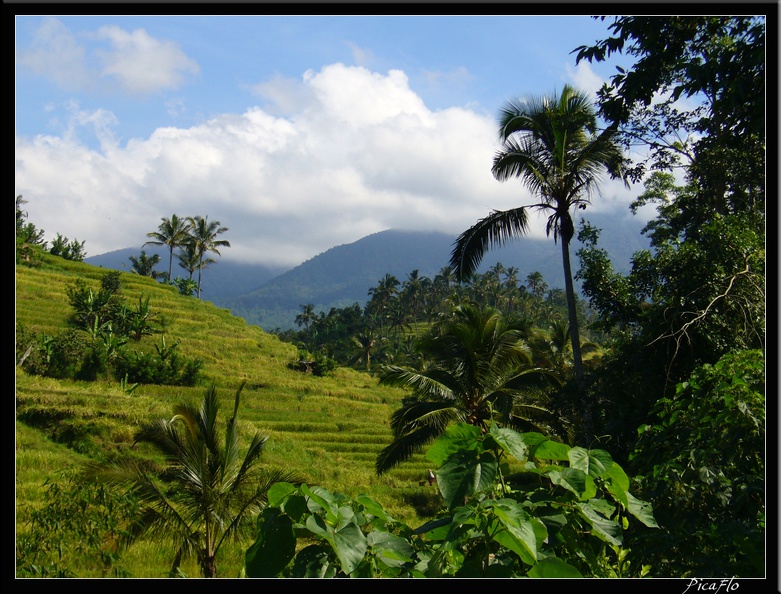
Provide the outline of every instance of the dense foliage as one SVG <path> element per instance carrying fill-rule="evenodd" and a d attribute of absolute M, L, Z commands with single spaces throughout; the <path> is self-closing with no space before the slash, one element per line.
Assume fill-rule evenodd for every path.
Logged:
<path fill-rule="evenodd" d="M 316 487 L 278 483 L 269 490 L 269 504 L 259 517 L 257 541 L 247 550 L 247 575 L 251 577 L 564 577 L 640 577 L 649 570 L 638 561 L 634 562 L 623 536 L 631 524 L 657 527 L 649 505 L 630 493 L 630 479 L 605 450 L 572 448 L 533 432 L 521 433 L 492 424 L 487 432 L 467 423 L 452 426 L 429 450 L 427 457 L 439 467 L 435 479 L 446 507 L 437 518 L 414 529 L 390 517 L 377 502 L 363 495 L 353 499 Z M 512 464 L 521 469 L 518 474 L 509 474 Z"/>
<path fill-rule="evenodd" d="M 149 296 L 140 295 L 134 308 L 129 307 L 122 296 L 119 272 L 107 272 L 101 279 L 100 287 L 93 287 L 81 279 L 66 288 L 68 300 L 73 310 L 70 320 L 72 328 L 53 336 L 44 331 L 35 333 L 20 325 L 16 333 L 16 362 L 28 373 L 50 377 L 94 381 L 100 377 L 134 383 L 194 386 L 198 380 L 203 363 L 200 359 L 189 359 L 177 353 L 178 341 L 167 346 L 163 332 L 168 322 L 151 309 Z M 143 337 L 161 334 L 160 345 L 155 345 L 155 353 L 145 352 L 128 347 L 128 342 L 139 343 Z"/>

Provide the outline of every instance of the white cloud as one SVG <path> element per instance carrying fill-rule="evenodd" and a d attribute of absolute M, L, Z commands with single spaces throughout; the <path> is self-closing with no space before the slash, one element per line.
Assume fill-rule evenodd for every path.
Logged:
<path fill-rule="evenodd" d="M 587 61 L 581 61 L 574 69 L 571 65 L 567 64 L 566 69 L 567 74 L 570 79 L 573 86 L 589 94 L 592 100 L 596 100 L 597 92 L 605 82 L 602 78 L 593 71 L 590 65 Z"/>
<path fill-rule="evenodd" d="M 63 88 L 70 91 L 79 90 L 88 86 L 92 78 L 85 65 L 86 48 L 79 43 L 74 35 L 58 20 L 54 18 L 44 18 L 38 30 L 34 34 L 30 49 L 19 53 L 18 58 L 20 65 L 27 67 L 35 73 L 49 78 Z"/>
<path fill-rule="evenodd" d="M 356 65 L 369 68 L 374 60 L 374 53 L 369 49 L 361 47 L 351 42 L 347 42 L 348 47 L 350 48 L 353 59 Z"/>
<path fill-rule="evenodd" d="M 19 53 L 19 63 L 36 74 L 45 76 L 67 91 L 116 90 L 133 95 L 144 95 L 177 88 L 185 82 L 186 76 L 199 73 L 199 66 L 172 42 L 155 39 L 142 29 L 129 32 L 115 26 L 106 26 L 93 33 L 82 34 L 81 41 L 59 20 L 51 17 L 43 19 L 41 25 L 34 35 L 30 49 Z M 108 50 L 95 44 L 108 43 Z"/>
<path fill-rule="evenodd" d="M 170 88 L 177 88 L 184 82 L 186 74 L 196 74 L 200 71 L 198 64 L 189 58 L 174 43 L 155 39 L 141 29 L 128 32 L 116 26 L 105 26 L 100 28 L 96 35 L 96 39 L 107 40 L 110 44 L 111 50 L 98 50 L 96 53 L 102 64 L 102 75 L 116 78 L 122 89 L 133 94 L 147 94 Z"/>
<path fill-rule="evenodd" d="M 126 247 L 140 246 L 165 216 L 203 215 L 230 228 L 222 237 L 232 244 L 222 252 L 222 258 L 293 266 L 336 245 L 352 242 L 372 233 L 389 228 L 444 231 L 455 236 L 494 209 L 505 209 L 533 202 L 519 181 L 497 182 L 489 171 L 497 145 L 494 119 L 459 107 L 432 112 L 409 87 L 405 73 L 393 70 L 383 75 L 363 68 L 336 64 L 305 73 L 295 86 L 281 78 L 262 85 L 263 92 L 286 106 L 285 118 L 255 106 L 240 114 L 222 114 L 191 128 L 161 128 L 145 139 L 133 139 L 122 148 L 109 135 L 111 119 L 106 113 L 83 114 L 72 123 L 102 131 L 100 152 L 86 147 L 77 134 L 16 139 L 16 193 L 25 195 L 30 220 L 52 237 L 58 232 L 84 242 L 88 256 Z M 545 237 L 544 223 L 533 226 L 532 235 Z M 624 209 L 629 202 L 616 193 L 615 203 Z M 292 90 L 298 100 L 285 100 Z"/>

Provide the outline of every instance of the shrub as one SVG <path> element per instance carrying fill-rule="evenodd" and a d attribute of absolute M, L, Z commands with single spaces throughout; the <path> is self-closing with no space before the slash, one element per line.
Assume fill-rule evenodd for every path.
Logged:
<path fill-rule="evenodd" d="M 114 363 L 114 371 L 117 378 L 132 383 L 166 385 L 195 386 L 199 378 L 203 363 L 200 359 L 188 359 L 172 352 L 164 356 L 130 350 L 125 350 L 120 353 Z"/>
<path fill-rule="evenodd" d="M 132 526 L 132 518 L 136 517 L 138 507 L 134 496 L 104 484 L 85 483 L 74 479 L 72 475 L 65 475 L 62 482 L 46 482 L 45 502 L 42 507 L 32 512 L 23 529 L 16 536 L 16 577 L 76 577 L 73 567 L 87 567 L 106 577 L 127 577 L 126 571 L 118 564 L 121 552 L 127 544 Z"/>

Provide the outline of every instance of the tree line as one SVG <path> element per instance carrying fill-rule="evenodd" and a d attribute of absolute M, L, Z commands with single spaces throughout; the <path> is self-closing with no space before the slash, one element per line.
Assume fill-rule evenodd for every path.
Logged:
<path fill-rule="evenodd" d="M 298 330 L 273 330 L 281 339 L 295 344 L 300 348 L 302 360 L 309 363 L 307 369 L 319 373 L 333 369 L 327 362 L 376 373 L 382 365 L 391 363 L 414 365 L 422 362 L 414 344 L 456 306 L 465 303 L 476 303 L 496 309 L 520 328 L 530 343 L 538 347 L 537 360 L 558 358 L 558 369 L 566 378 L 572 367 L 565 294 L 562 289 L 550 288 L 539 271 L 528 274 L 525 281 L 521 280 L 515 267 L 506 268 L 498 262 L 483 274 L 473 274 L 467 282 L 457 283 L 451 266 L 444 266 L 433 279 L 420 275 L 418 269 L 411 271 L 402 282 L 395 275 L 387 274 L 366 292 L 369 298 L 364 306 L 358 304 L 316 312 L 313 304 L 304 304 L 295 319 Z M 586 331 L 584 343 L 591 358 L 601 337 Z M 576 306 L 583 320 L 593 315 L 583 300 L 577 300 Z"/>

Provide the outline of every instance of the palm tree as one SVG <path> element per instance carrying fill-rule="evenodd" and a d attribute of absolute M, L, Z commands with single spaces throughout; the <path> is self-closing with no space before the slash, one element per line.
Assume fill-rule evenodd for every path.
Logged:
<path fill-rule="evenodd" d="M 507 310 L 510 314 L 514 312 L 515 302 L 515 297 L 518 290 L 518 286 L 519 280 L 518 276 L 519 268 L 511 266 L 504 271 L 505 276 L 504 287 L 507 298 Z"/>
<path fill-rule="evenodd" d="M 299 327 L 303 326 L 307 332 L 312 322 L 316 319 L 316 315 L 314 311 L 314 304 L 303 304 L 299 306 L 302 308 L 302 313 L 296 316 L 295 320 Z"/>
<path fill-rule="evenodd" d="M 192 280 L 193 275 L 199 264 L 199 257 L 195 250 L 195 244 L 191 240 L 181 245 L 179 252 L 177 255 L 178 265 L 188 272 L 188 280 Z"/>
<path fill-rule="evenodd" d="M 559 383 L 553 374 L 532 365 L 530 353 L 522 338 L 522 333 L 508 324 L 499 311 L 493 308 L 482 309 L 472 303 L 454 307 L 453 315 L 437 325 L 418 342 L 418 349 L 427 362 L 424 369 L 418 370 L 390 365 L 382 367 L 380 384 L 411 388 L 413 393 L 390 418 L 394 439 L 378 456 L 375 467 L 379 475 L 411 457 L 424 446 L 443 434 L 451 423 L 464 422 L 486 429 L 493 419 L 506 427 L 547 432 L 551 428 L 545 423 L 544 390 L 550 381 Z"/>
<path fill-rule="evenodd" d="M 378 282 L 377 286 L 369 289 L 368 294 L 372 297 L 367 305 L 367 309 L 376 313 L 380 322 L 380 331 L 384 333 L 384 327 L 383 320 L 385 316 L 385 311 L 391 302 L 398 294 L 399 280 L 393 275 L 388 273 Z"/>
<path fill-rule="evenodd" d="M 418 333 L 418 323 L 420 308 L 420 303 L 423 291 L 423 281 L 419 274 L 419 270 L 415 269 L 407 275 L 407 279 L 402 284 L 402 290 L 400 294 L 405 303 L 411 303 L 412 316 L 416 337 Z"/>
<path fill-rule="evenodd" d="M 164 216 L 156 232 L 147 233 L 147 237 L 153 238 L 153 240 L 145 242 L 142 247 L 148 245 L 164 245 L 168 246 L 169 252 L 169 268 L 167 281 L 172 283 L 172 274 L 173 252 L 176 247 L 180 247 L 188 240 L 190 223 L 185 219 L 181 219 L 174 213 L 170 219 Z"/>
<path fill-rule="evenodd" d="M 531 294 L 542 299 L 549 286 L 545 282 L 542 273 L 535 271 L 527 274 L 526 281 L 527 285 Z"/>
<path fill-rule="evenodd" d="M 228 231 L 228 227 L 221 227 L 219 221 L 208 221 L 208 216 L 204 217 L 196 216 L 187 218 L 191 225 L 190 234 L 190 240 L 192 243 L 199 262 L 198 267 L 198 277 L 197 296 L 200 300 L 201 290 L 201 272 L 208 264 L 216 262 L 212 258 L 204 258 L 208 252 L 213 252 L 220 256 L 219 247 L 230 247 L 230 243 L 226 240 L 219 240 L 215 238 L 220 234 Z"/>
<path fill-rule="evenodd" d="M 129 259 L 132 264 L 132 271 L 141 276 L 146 276 L 155 279 L 164 274 L 156 272 L 154 268 L 160 261 L 160 257 L 157 253 L 150 256 L 146 254 L 145 250 L 141 250 L 139 257 L 130 256 Z"/>
<path fill-rule="evenodd" d="M 458 237 L 451 254 L 451 264 L 460 281 L 472 275 L 488 248 L 503 245 L 510 240 L 526 234 L 528 227 L 528 208 L 549 212 L 546 230 L 549 236 L 552 230 L 555 242 L 560 238 L 576 378 L 582 378 L 582 361 L 569 250 L 575 227 L 570 211 L 574 208 L 585 209 L 590 202 L 589 196 L 605 170 L 616 177 L 624 175 L 624 158 L 615 139 L 615 130 L 611 128 L 597 134 L 596 112 L 587 95 L 566 84 L 561 95 L 508 102 L 500 111 L 499 130 L 502 147 L 495 156 L 492 169 L 493 176 L 501 182 L 518 176 L 542 200 L 538 203 L 505 211 L 494 211 Z"/>
<path fill-rule="evenodd" d="M 365 362 L 365 368 L 367 372 L 371 372 L 371 355 L 377 346 L 381 339 L 379 335 L 375 329 L 371 327 L 365 327 L 356 334 L 351 337 L 351 341 L 357 349 L 356 361 Z"/>
<path fill-rule="evenodd" d="M 174 541 L 177 547 L 171 570 L 172 575 L 176 575 L 183 557 L 195 554 L 204 577 L 216 577 L 216 558 L 222 544 L 231 538 L 250 537 L 255 525 L 251 518 L 266 506 L 268 489 L 277 482 L 301 483 L 302 479 L 289 472 L 265 470 L 258 465 L 267 436 L 255 433 L 244 456 L 240 456 L 237 417 L 243 381 L 235 393 L 233 414 L 227 423 L 223 448 L 217 430 L 218 397 L 214 384 L 207 390 L 199 407 L 186 402 L 176 406 L 172 418 L 156 420 L 142 427 L 135 436 L 135 442 L 151 444 L 165 458 L 165 466 L 156 473 L 134 459 L 105 464 L 89 464 L 84 468 L 82 479 L 120 484 L 139 497 L 142 511 L 140 517 L 134 519 L 133 533 L 135 537 L 147 535 L 163 543 Z"/>

